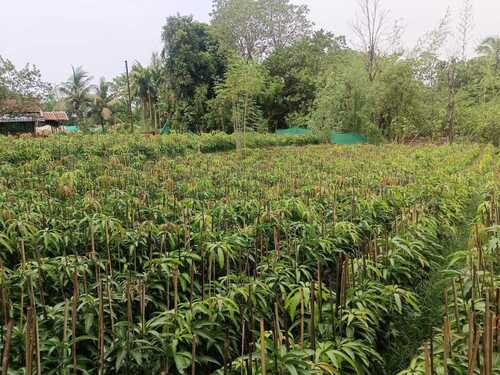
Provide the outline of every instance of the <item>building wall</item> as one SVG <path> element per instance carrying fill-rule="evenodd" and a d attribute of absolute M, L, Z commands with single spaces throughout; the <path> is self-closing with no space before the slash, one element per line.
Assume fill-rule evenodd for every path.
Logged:
<path fill-rule="evenodd" d="M 34 133 L 35 126 L 35 122 L 24 122 L 18 123 L 14 122 L 10 123 L 4 122 L 6 123 L 0 123 L 0 134 L 5 135 L 11 135 L 27 133 Z"/>

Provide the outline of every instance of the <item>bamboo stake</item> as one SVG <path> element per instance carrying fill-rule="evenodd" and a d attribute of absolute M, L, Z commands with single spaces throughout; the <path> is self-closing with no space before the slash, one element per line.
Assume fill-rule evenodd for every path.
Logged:
<path fill-rule="evenodd" d="M 242 321 L 241 346 L 240 356 L 243 357 L 245 352 L 245 348 L 246 332 L 246 322 L 244 318 Z M 224 374 L 226 375 L 227 373 L 226 367 L 224 367 Z M 243 373 L 243 370 L 244 366 L 242 365 L 241 370 Z M 247 369 L 248 367 L 248 360 L 247 362 Z M 241 313 L 240 315 L 243 317 L 243 316 Z"/>
<path fill-rule="evenodd" d="M 26 341 L 25 348 L 26 346 L 25 354 L 26 374 L 32 375 L 32 370 L 33 364 L 32 366 L 33 346 L 33 332 L 32 324 L 33 326 L 32 318 L 32 314 L 31 307 L 28 307 L 26 321 Z"/>
<path fill-rule="evenodd" d="M 106 279 L 106 283 L 108 302 L 110 318 L 111 330 L 111 335 L 114 340 L 114 331 L 115 333 L 114 326 L 114 322 L 113 311 L 112 302 L 111 285 L 110 287 L 111 282 L 110 279 Z"/>
<path fill-rule="evenodd" d="M 478 328 L 475 332 L 475 335 L 474 342 L 471 355 L 468 366 L 468 370 L 467 375 L 473 375 L 476 367 L 476 360 L 479 347 L 480 335 L 481 337 L 480 332 Z"/>
<path fill-rule="evenodd" d="M 6 336 L 5 340 L 3 353 L 2 358 L 2 374 L 8 374 L 9 361 L 9 357 L 12 339 L 12 333 L 14 324 L 14 320 L 8 317 L 8 321 L 6 329 Z"/>
<path fill-rule="evenodd" d="M 224 344 L 223 351 L 224 349 L 223 356 L 223 364 L 224 374 L 227 374 L 229 361 L 229 334 L 228 323 L 226 319 L 224 319 Z"/>
<path fill-rule="evenodd" d="M 192 362 L 191 371 L 191 375 L 195 375 L 196 373 L 196 343 L 197 345 L 196 338 L 196 337 L 193 333 L 192 338 Z"/>
<path fill-rule="evenodd" d="M 319 322 L 321 322 L 322 304 L 323 294 L 322 275 L 321 263 L 318 260 L 317 265 L 317 273 L 319 289 L 318 308 L 319 309 L 318 314 Z"/>
<path fill-rule="evenodd" d="M 455 278 L 453 278 L 452 283 L 452 287 L 454 302 L 454 306 L 455 322 L 457 330 L 460 334 L 462 331 L 462 329 L 459 318 L 458 301 L 456 286 Z"/>
<path fill-rule="evenodd" d="M 492 362 L 492 358 L 493 354 L 492 351 L 493 347 L 492 342 L 492 315 L 490 311 L 489 296 L 489 290 L 486 290 L 486 296 L 484 328 L 484 337 L 483 341 L 484 359 L 484 375 L 491 375 L 492 367 L 493 367 Z"/>
<path fill-rule="evenodd" d="M 433 375 L 435 374 L 434 369 L 434 341 L 433 330 L 431 326 L 430 344 L 430 364 L 431 374 Z"/>
<path fill-rule="evenodd" d="M 36 352 L 37 368 L 37 375 L 41 375 L 42 371 L 41 362 L 40 341 L 38 325 L 38 318 L 36 313 L 36 309 L 34 309 L 32 313 L 34 322 L 35 345 Z"/>
<path fill-rule="evenodd" d="M 304 319 L 305 321 L 304 296 L 303 290 L 301 287 L 300 292 L 300 341 L 300 346 L 303 351 L 304 348 Z"/>
<path fill-rule="evenodd" d="M 76 334 L 77 312 L 78 289 L 78 280 L 76 272 L 74 270 L 73 275 L 73 290 L 72 313 L 72 355 L 73 373 L 76 375 L 77 371 L 77 351 Z"/>
<path fill-rule="evenodd" d="M 448 318 L 446 315 L 444 316 L 443 329 L 444 346 L 443 355 L 443 371 L 444 375 L 448 375 L 448 361 L 450 350 L 450 338 L 449 323 Z"/>
<path fill-rule="evenodd" d="M 314 279 L 311 283 L 310 288 L 310 310 L 311 314 L 310 327 L 310 337 L 312 350 L 315 351 L 316 347 L 315 316 L 315 284 Z"/>
<path fill-rule="evenodd" d="M 99 344 L 99 364 L 98 375 L 102 375 L 104 370 L 104 356 L 105 352 L 104 343 L 104 334 L 105 329 L 104 320 L 104 310 L 103 293 L 103 289 L 102 282 L 101 280 L 98 286 L 99 310 L 99 315 L 98 319 L 99 325 L 99 338 L 98 336 Z"/>
<path fill-rule="evenodd" d="M 274 228 L 274 239 L 275 251 L 277 259 L 279 259 L 280 255 L 280 236 L 279 229 L 276 225 Z"/>
<path fill-rule="evenodd" d="M 143 338 L 144 336 L 145 328 L 145 324 L 146 316 L 145 318 L 146 302 L 146 289 L 145 282 L 143 279 L 140 284 L 140 301 L 141 321 L 141 334 Z"/>
<path fill-rule="evenodd" d="M 468 337 L 468 360 L 469 366 L 471 365 L 473 349 L 474 348 L 475 322 L 474 324 L 475 316 L 474 311 L 470 311 L 468 315 L 468 330 L 469 328 Z"/>
<path fill-rule="evenodd" d="M 266 357 L 265 340 L 264 321 L 262 318 L 260 321 L 260 341 L 261 361 L 261 367 L 262 367 L 261 371 L 262 375 L 266 375 L 267 374 L 266 365 Z"/>
<path fill-rule="evenodd" d="M 496 341 L 496 351 L 500 353 L 500 288 L 497 288 L 496 291 Z"/>
<path fill-rule="evenodd" d="M 424 359 L 425 375 L 432 375 L 431 368 L 430 360 L 430 356 L 429 349 L 427 344 L 424 344 L 423 349 L 424 355 Z"/>
<path fill-rule="evenodd" d="M 178 303 L 178 271 L 179 273 L 177 266 L 174 269 L 174 278 L 173 282 L 174 286 L 174 309 L 175 313 L 177 313 Z"/>
<path fill-rule="evenodd" d="M 65 363 L 66 357 L 67 338 L 68 330 L 68 322 L 69 310 L 68 301 L 69 300 L 65 299 L 64 310 L 64 321 L 63 326 L 64 324 L 63 331 L 63 350 L 62 357 Z"/>

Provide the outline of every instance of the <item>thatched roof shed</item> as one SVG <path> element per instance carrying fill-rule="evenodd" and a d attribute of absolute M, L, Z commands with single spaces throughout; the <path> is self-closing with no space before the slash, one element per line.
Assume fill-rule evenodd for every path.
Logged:
<path fill-rule="evenodd" d="M 53 112 L 43 112 L 38 101 L 30 98 L 10 98 L 0 102 L 0 134 L 5 134 L 36 133 L 36 128 L 42 125 L 54 127 L 60 127 L 68 122 L 69 118 L 66 112 L 59 111 Z"/>

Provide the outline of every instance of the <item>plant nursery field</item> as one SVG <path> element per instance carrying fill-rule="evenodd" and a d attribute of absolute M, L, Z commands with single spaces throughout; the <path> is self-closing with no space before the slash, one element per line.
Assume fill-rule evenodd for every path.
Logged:
<path fill-rule="evenodd" d="M 0 140 L 0 301 L 2 374 L 349 374 L 500 374 L 500 210 L 499 205 L 500 155 L 497 147 L 471 144 L 435 145 L 336 146 L 320 144 L 319 139 L 249 137 L 244 150 L 236 151 L 231 136 L 206 135 L 199 141 L 178 135 L 146 139 L 138 136 L 103 135 Z"/>

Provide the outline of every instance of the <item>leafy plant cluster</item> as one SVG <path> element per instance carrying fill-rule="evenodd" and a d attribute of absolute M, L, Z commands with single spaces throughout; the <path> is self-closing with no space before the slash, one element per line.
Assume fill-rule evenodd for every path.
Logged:
<path fill-rule="evenodd" d="M 101 137 L 51 138 L 44 141 L 20 139 L 1 145 L 0 190 L 1 303 L 3 371 L 11 373 L 144 373 L 201 373 L 292 374 L 379 373 L 385 368 L 382 355 L 389 342 L 402 333 L 388 330 L 395 315 L 418 314 L 421 307 L 412 289 L 439 257 L 442 242 L 464 218 L 464 210 L 474 190 L 486 184 L 492 176 L 478 171 L 491 170 L 496 150 L 473 145 L 444 147 L 426 146 L 417 149 L 403 146 L 340 148 L 320 145 L 303 148 L 276 148 L 239 152 L 169 156 L 157 150 L 158 144 L 106 135 Z"/>
<path fill-rule="evenodd" d="M 111 136 L 99 136 L 85 135 L 73 137 L 60 136 L 49 142 L 45 139 L 21 138 L 14 140 L 6 138 L 0 139 L 1 150 L 0 161 L 16 165 L 39 159 L 53 161 L 65 158 L 74 158 L 83 161 L 92 159 L 92 156 L 107 158 L 114 156 L 121 156 L 132 153 L 137 160 L 155 160 L 170 156 L 182 156 L 193 153 L 211 153 L 236 150 L 239 141 L 244 138 L 246 150 L 269 147 L 302 146 L 329 143 L 327 139 L 319 132 L 296 136 L 266 135 L 257 133 L 237 134 L 230 134 L 219 132 L 207 133 L 199 135 L 184 133 L 173 133 L 166 137 L 144 137 L 140 136 L 132 137 L 128 134 L 116 132 Z M 17 147 L 10 147 L 13 143 Z"/>
<path fill-rule="evenodd" d="M 500 229 L 499 225 L 500 213 L 498 203 L 498 180 L 493 180 L 484 188 L 474 221 L 470 224 L 469 249 L 458 249 L 447 258 L 448 265 L 443 272 L 445 286 L 442 310 L 442 326 L 434 329 L 428 333 L 428 338 L 423 342 L 419 355 L 414 357 L 407 369 L 399 373 L 400 375 L 442 373 L 465 374 L 497 374 L 500 370 L 500 325 L 500 263 Z M 487 169 L 483 169 L 481 173 L 492 173 Z"/>
<path fill-rule="evenodd" d="M 454 20 L 447 12 L 434 28 L 424 33 L 413 47 L 403 48 L 401 23 L 396 21 L 391 32 L 389 13 L 380 0 L 359 0 L 357 14 L 353 27 L 354 38 L 316 29 L 310 19 L 308 6 L 294 4 L 289 0 L 213 0 L 209 23 L 197 21 L 191 16 L 169 16 L 161 30 L 162 49 L 152 54 L 149 64 L 130 60 L 130 69 L 115 77 L 102 78 L 95 84 L 92 76 L 80 66 L 72 68 L 70 76 L 53 90 L 41 79 L 39 70 L 30 65 L 19 71 L 9 60 L 0 59 L 0 113 L 3 100 L 12 96 L 35 96 L 42 99 L 45 110 L 66 110 L 82 129 L 101 127 L 103 131 L 115 126 L 155 131 L 166 126 L 180 132 L 245 132 L 249 130 L 271 133 L 278 129 L 298 127 L 362 133 L 375 141 L 412 142 L 421 138 L 450 141 L 461 139 L 500 145 L 500 37 L 487 36 L 475 46 L 470 45 L 473 15 L 471 0 L 465 0 L 460 15 Z M 354 39 L 354 45 L 347 44 L 348 39 Z"/>

